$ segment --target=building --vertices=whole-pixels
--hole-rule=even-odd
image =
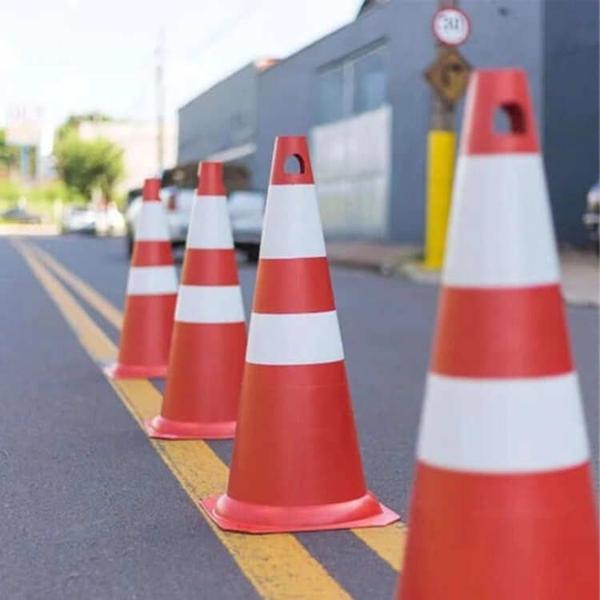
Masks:
[[[99,120],[91,121],[83,120],[78,127],[78,131],[81,138],[87,140],[98,138],[106,138],[123,149],[125,175],[118,188],[119,193],[125,193],[132,189],[140,188],[145,178],[158,174],[157,128],[155,123],[124,121],[105,121]],[[177,131],[174,125],[165,125],[164,134],[164,167],[169,168],[174,166],[176,162],[177,142]]]
[[[266,189],[274,140],[277,135],[302,134],[309,136],[324,226],[328,235],[416,243],[423,241],[425,210],[425,161],[431,94],[422,72],[436,58],[430,23],[438,0],[367,0],[362,3],[356,20],[285,59],[265,67],[250,64],[179,109],[178,165],[190,165],[202,159],[224,160],[231,172],[243,172],[244,186]],[[474,67],[521,66],[528,72],[546,163],[550,193],[558,236],[563,242],[584,243],[587,235],[581,223],[587,189],[597,180],[599,167],[598,146],[598,6],[597,0],[460,0],[460,7],[469,14],[473,33],[460,51]],[[462,103],[457,110],[457,129],[461,124]]]

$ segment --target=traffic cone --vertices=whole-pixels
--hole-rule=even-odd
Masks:
[[[246,332],[243,307],[226,197],[222,179],[223,167],[221,163],[206,162],[201,164],[196,198],[193,205],[176,311],[166,387],[161,414],[146,424],[149,436],[168,439],[209,439],[230,438],[234,436],[246,344]]]
[[[202,505],[222,529],[255,533],[334,529],[387,525],[399,517],[381,504],[366,488],[352,412],[341,339],[335,307],[307,144],[304,137],[281,137],[276,140],[263,232],[234,449],[227,494],[202,500]],[[287,173],[284,166],[288,157],[296,157],[299,173]]]
[[[160,200],[160,179],[145,179],[143,191],[143,200],[135,227],[135,243],[128,280],[126,302],[118,362],[105,370],[108,375],[114,379],[165,377],[166,373],[177,291],[177,278],[172,255],[171,243],[164,208]]]
[[[598,600],[598,526],[590,473],[589,454],[576,373],[573,366],[559,282],[559,270],[541,155],[525,72],[516,69],[478,71],[473,74],[468,93],[437,323],[418,445],[417,461],[405,563],[397,591],[401,600]],[[503,109],[510,119],[510,131],[502,133],[494,131],[494,114]]]

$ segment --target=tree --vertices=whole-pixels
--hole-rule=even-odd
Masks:
[[[16,165],[18,157],[18,149],[15,147],[7,144],[5,130],[0,129],[0,170],[2,171],[9,172],[11,168]]]
[[[56,170],[67,186],[72,188],[85,197],[90,198],[94,189],[99,188],[107,200],[111,200],[114,195],[116,185],[124,174],[123,151],[119,146],[104,138],[98,138],[91,140],[82,140],[79,136],[76,124],[69,126],[64,125],[57,136],[54,148],[54,153],[56,161]]]

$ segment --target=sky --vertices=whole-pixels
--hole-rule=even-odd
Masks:
[[[9,112],[21,106],[42,108],[44,128],[43,148],[50,149],[53,129],[71,114],[98,110],[115,118],[146,120],[154,119],[156,114],[155,91],[156,46],[162,34],[164,41],[164,59],[167,118],[175,118],[177,108],[224,77],[257,58],[284,57],[354,19],[361,0],[0,0],[2,17],[0,24],[0,125],[5,125]]]

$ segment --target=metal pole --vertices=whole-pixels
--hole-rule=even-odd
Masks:
[[[160,177],[164,169],[164,122],[165,100],[164,77],[164,29],[159,32],[156,50],[156,93],[157,131],[157,169]]]
[[[430,124],[427,147],[427,210],[425,240],[425,267],[434,270],[439,270],[443,265],[446,234],[451,198],[455,156],[455,114],[454,107],[443,100],[433,91],[432,99]],[[458,8],[458,0],[439,0],[439,8]],[[445,50],[443,44],[436,42],[437,55],[441,56]]]

